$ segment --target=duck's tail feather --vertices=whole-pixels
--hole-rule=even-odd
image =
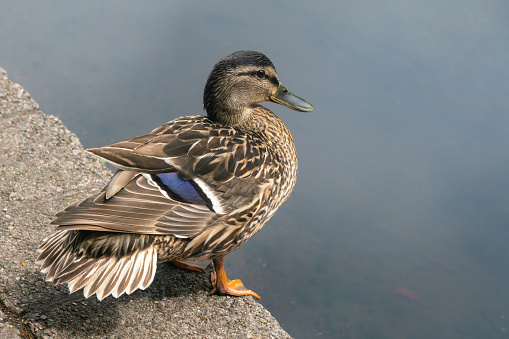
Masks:
[[[41,272],[47,274],[46,280],[55,284],[67,283],[71,294],[83,287],[86,299],[95,293],[100,301],[110,294],[116,298],[125,293],[130,294],[137,289],[146,289],[152,282],[155,275],[157,263],[157,252],[154,246],[147,246],[136,250],[124,256],[111,256],[91,257],[76,249],[73,244],[78,232],[66,230],[57,232],[44,240],[38,250],[40,254],[36,262],[41,266]]]

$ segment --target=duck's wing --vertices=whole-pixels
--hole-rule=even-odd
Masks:
[[[216,213],[223,214],[243,207],[265,187],[273,176],[276,169],[271,155],[264,144],[247,134],[230,127],[226,127],[213,123],[205,117],[196,116],[178,118],[159,127],[149,134],[124,141],[100,148],[89,149],[88,151],[103,158],[121,169],[159,176],[165,173],[176,173],[190,184],[203,199],[208,207]]]
[[[60,230],[82,230],[150,234],[171,234],[181,238],[191,238],[219,218],[221,214],[214,212],[207,204],[187,182],[174,173],[166,175],[161,179],[159,174],[142,174],[137,172],[118,170],[110,182],[103,191],[70,206],[57,214],[52,222]]]
[[[202,117],[184,117],[160,126],[150,134],[89,151],[109,161],[120,168],[103,191],[67,208],[58,214],[52,222],[63,230],[75,229],[150,234],[170,234],[184,238],[193,238],[221,217],[233,211],[246,209],[257,204],[257,198],[266,185],[261,178],[266,174],[262,167],[268,156],[263,146],[251,139],[248,135],[238,132],[232,128],[223,128]]]
[[[220,184],[236,178],[245,178],[253,176],[259,178],[263,178],[267,175],[264,164],[270,161],[266,146],[249,135],[232,128],[216,124],[201,116],[191,116],[178,118],[160,126],[150,133],[146,135],[133,138],[101,148],[94,148],[86,150],[104,159],[121,169],[149,173],[177,172],[186,179],[201,178],[212,178]]]

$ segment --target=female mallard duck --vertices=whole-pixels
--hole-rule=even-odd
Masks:
[[[100,301],[110,294],[115,297],[148,287],[154,279],[157,263],[170,261],[183,266],[185,260],[213,260],[215,271],[212,275],[213,292],[238,296],[251,295],[259,299],[258,294],[244,288],[240,281],[227,279],[224,269],[224,258],[258,232],[276,211],[289,197],[295,185],[297,172],[297,159],[294,143],[287,127],[276,115],[258,103],[270,100],[298,111],[309,112],[314,109],[309,103],[289,92],[281,83],[272,62],[263,54],[255,51],[239,51],[226,56],[215,65],[206,83],[203,101],[207,116],[185,116],[161,125],[149,134],[88,151],[115,165],[118,169],[108,184],[102,191],[68,207],[57,214],[53,222],[58,231],[46,239],[39,248],[38,262],[43,273],[47,273],[46,280],[54,284],[67,283],[71,293],[83,287],[85,298],[95,294]]]

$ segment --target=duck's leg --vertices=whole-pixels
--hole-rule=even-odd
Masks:
[[[203,273],[207,267],[210,263],[210,260],[172,260],[171,263],[175,266],[184,269]]]
[[[241,296],[250,295],[254,297],[258,300],[262,298],[254,292],[245,288],[241,280],[229,280],[226,275],[224,268],[225,257],[224,256],[213,260],[214,267],[215,271],[211,273],[211,280],[213,288],[210,293],[218,292],[220,294],[224,294],[236,296]]]

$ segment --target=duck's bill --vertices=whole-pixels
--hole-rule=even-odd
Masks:
[[[303,99],[299,97],[292,94],[281,82],[276,92],[273,96],[270,96],[270,100],[274,102],[295,110],[303,112],[312,112],[314,108],[310,103]]]

